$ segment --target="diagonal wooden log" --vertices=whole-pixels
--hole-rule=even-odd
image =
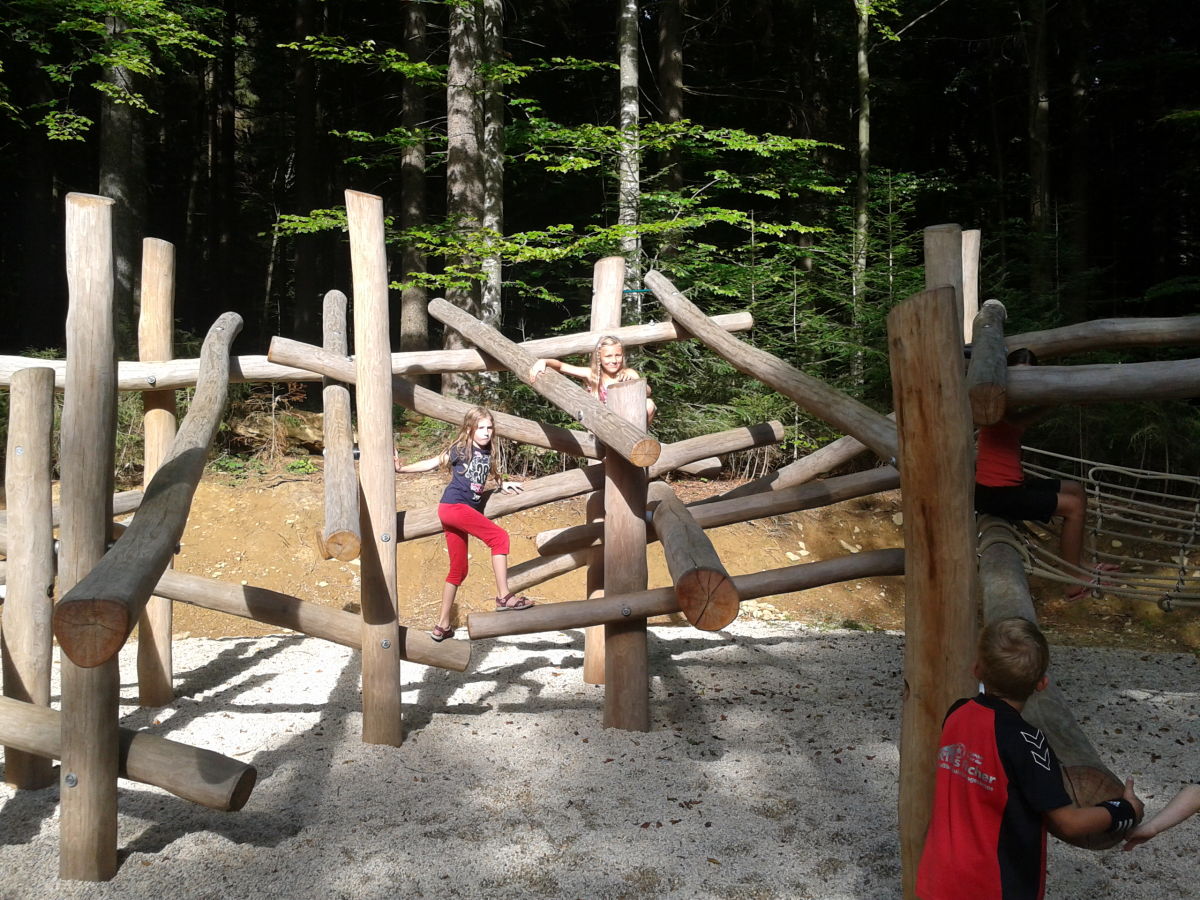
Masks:
[[[1008,372],[1007,402],[1011,405],[1047,405],[1112,401],[1137,401],[1193,398],[1200,395],[1200,358],[1187,360],[1098,365],[1017,367]]]
[[[626,347],[690,338],[670,321],[538,339],[520,345],[537,357],[559,357],[590,353],[601,336],[610,334],[619,338]],[[185,389],[195,386],[199,368],[199,358],[151,362],[119,362],[117,388],[125,391]],[[405,376],[504,369],[501,364],[474,349],[403,352],[391,353],[392,373]],[[230,382],[307,382],[319,380],[322,375],[307,368],[276,363],[269,356],[247,355],[232,358],[230,362]],[[6,355],[0,355],[0,388],[9,385],[14,372],[26,367],[49,367],[55,370],[56,387],[61,390],[65,383],[65,361]],[[744,311],[713,316],[713,321],[728,331],[737,332],[750,330],[754,323],[750,313]]]
[[[662,274],[652,270],[645,275],[646,284],[677,323],[740,371],[757,379],[795,402],[804,409],[864,443],[885,461],[894,460],[897,450],[895,425],[886,417],[819,380],[802,372],[771,354],[747,344],[717,327]]]
[[[142,490],[128,490],[114,493],[112,497],[112,512],[113,516],[123,515],[137,510],[141,504],[144,496]],[[7,554],[8,540],[8,511],[0,511],[0,554]],[[56,504],[51,509],[52,525],[57,526],[61,523],[62,509],[60,505]]]
[[[554,556],[538,556],[510,567],[508,574],[509,588],[518,593],[526,591],[530,588],[571,572],[588,564],[592,553],[591,549],[584,549]]]
[[[60,600],[54,611],[54,632],[66,656],[80,667],[93,667],[113,658],[129,635],[182,536],[190,505],[223,411],[227,391],[229,347],[241,328],[242,319],[234,313],[225,313],[214,323],[204,342],[201,357],[204,362],[200,382],[168,457],[145,492],[146,496],[131,526],[99,563]]]
[[[648,502],[656,505],[652,508],[652,523],[661,543],[680,608],[690,623],[699,630],[718,631],[737,619],[740,599],[728,573],[702,527],[668,485],[660,481],[650,484],[648,491]]]
[[[604,464],[569,470],[526,482],[521,492],[516,494],[489,493],[481,510],[485,516],[493,519],[525,509],[599,489],[603,484],[606,470]],[[770,422],[680,441],[663,447],[658,461],[648,469],[648,477],[655,477],[710,454],[715,447],[726,448],[717,452],[728,452],[780,441],[783,431],[779,422]],[[398,515],[397,540],[409,540],[439,533],[442,529],[435,505],[422,509],[401,511]]]
[[[1043,360],[1082,352],[1151,346],[1160,347],[1200,344],[1200,315],[1151,318],[1114,318],[1094,320],[1042,331],[1028,332],[1009,336],[1006,340],[1008,350],[1024,347],[1032,350]]]
[[[361,619],[359,615],[260,587],[222,582],[167,569],[155,588],[158,594],[176,601],[280,627],[356,649],[361,649]],[[400,657],[404,660],[454,671],[465,671],[470,661],[469,643],[460,641],[435,642],[428,634],[400,626]]]
[[[1043,732],[1062,764],[1065,784],[1072,799],[1080,806],[1089,806],[1123,796],[1123,783],[1104,763],[1076,719],[1062,691],[1053,677],[1047,688],[1030,697],[1022,712],[1024,718]],[[1010,523],[983,515],[979,521],[980,548],[979,563],[984,624],[1004,618],[1019,617],[1038,623],[1021,554],[1007,539],[1010,533]],[[1091,849],[1106,849],[1121,841],[1121,835],[1101,835],[1068,842]]]
[[[441,298],[436,298],[429,303],[429,313],[505,365],[516,377],[578,421],[609,448],[636,466],[645,467],[653,465],[660,455],[660,443],[635,426],[610,412],[601,402],[562,374],[549,369],[535,380],[530,379],[529,371],[537,358],[505,337],[495,329]]]
[[[687,506],[689,513],[701,528],[708,529],[744,521],[826,506],[849,499],[899,487],[899,472],[889,466],[824,480],[813,484],[803,484],[780,490],[722,500],[714,503],[700,502]],[[540,555],[549,556],[572,552],[593,546],[602,539],[603,529],[593,524],[584,524],[544,532],[537,534],[536,545]],[[648,539],[655,539],[654,534],[648,534]]]
[[[1000,421],[1005,414],[1008,373],[1003,324],[1006,318],[1006,309],[998,300],[987,300],[976,316],[973,325],[974,340],[967,372],[968,395],[975,426],[991,425]]]
[[[539,423],[508,414],[495,412],[496,433],[506,438],[576,456],[598,459],[601,455],[594,437],[587,433]],[[269,353],[271,358],[306,368],[349,384],[356,384],[357,378],[354,363],[346,357],[331,353],[316,346],[276,336],[271,342]],[[473,405],[446,397],[414,384],[403,377],[394,376],[392,380],[393,398],[396,403],[423,415],[459,425]]]
[[[118,773],[122,777],[161,788],[181,798],[216,810],[235,811],[243,807],[251,794],[257,775],[255,767],[212,751],[173,741],[141,731],[119,728]],[[62,755],[62,715],[58,710],[37,706],[8,698],[0,698],[0,743],[40,756],[57,759]]]
[[[673,588],[667,587],[626,594],[576,601],[538,605],[525,611],[519,617],[500,613],[473,613],[468,616],[468,632],[472,640],[581,628],[639,617],[665,615],[681,611]],[[904,574],[904,550],[897,548],[862,552],[829,560],[734,576],[733,583],[742,601],[791,592],[854,579]]]

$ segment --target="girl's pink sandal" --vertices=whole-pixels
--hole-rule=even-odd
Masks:
[[[511,611],[527,609],[535,605],[534,602],[523,596],[516,596],[511,592],[504,597],[496,597],[496,611]]]

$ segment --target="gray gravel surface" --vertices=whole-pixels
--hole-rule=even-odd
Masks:
[[[19,793],[0,785],[0,895],[4,898],[267,898],[278,897],[695,898],[898,898],[900,876],[896,816],[902,635],[832,631],[742,619],[718,635],[675,626],[650,630],[653,729],[635,734],[601,728],[603,689],[581,683],[582,634],[556,633],[479,643],[467,674],[404,666],[407,739],[400,749],[361,744],[357,656],[344,648],[300,637],[188,639],[175,646],[178,701],[162,711],[137,709],[130,647],[123,654],[123,723],[254,762],[260,778],[245,810],[226,814],[195,806],[153,788],[122,781],[119,825],[120,871],[108,884],[57,880],[58,788]],[[1200,778],[1200,672],[1194,655],[1055,648],[1052,674],[1078,707],[1085,729],[1116,772],[1133,775],[1149,809],[1157,808],[1185,782]],[[1132,853],[1083,851],[1052,841],[1048,897],[1128,899],[1195,896],[1200,822],[1189,822]]]

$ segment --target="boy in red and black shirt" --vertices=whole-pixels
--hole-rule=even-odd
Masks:
[[[1048,646],[1037,625],[1021,617],[993,621],[981,633],[974,673],[985,689],[977,697],[958,700],[948,712],[942,731],[933,812],[917,876],[917,896],[923,900],[1041,900],[1045,886],[1047,825],[1066,840],[1104,832],[1121,833],[1141,819],[1142,805],[1133,792],[1132,778],[1127,781],[1123,798],[1087,808],[1075,807],[1064,789],[1059,761],[1040,730],[1026,723],[1020,713],[1029,696],[1047,686]]]

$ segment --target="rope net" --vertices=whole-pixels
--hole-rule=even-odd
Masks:
[[[1200,535],[1200,478],[1116,466],[1023,447],[1024,471],[1037,477],[1079,481],[1088,495],[1086,532],[1090,537],[1090,567],[1071,566],[1047,545],[1046,534],[1026,522],[1021,528],[1010,522],[1011,543],[1021,551],[1028,573],[1066,585],[1091,586],[1094,596],[1102,592],[1156,603],[1167,612],[1177,606],[1200,607],[1200,565],[1196,545]],[[1116,567],[1114,571],[1103,571],[1106,566]]]

